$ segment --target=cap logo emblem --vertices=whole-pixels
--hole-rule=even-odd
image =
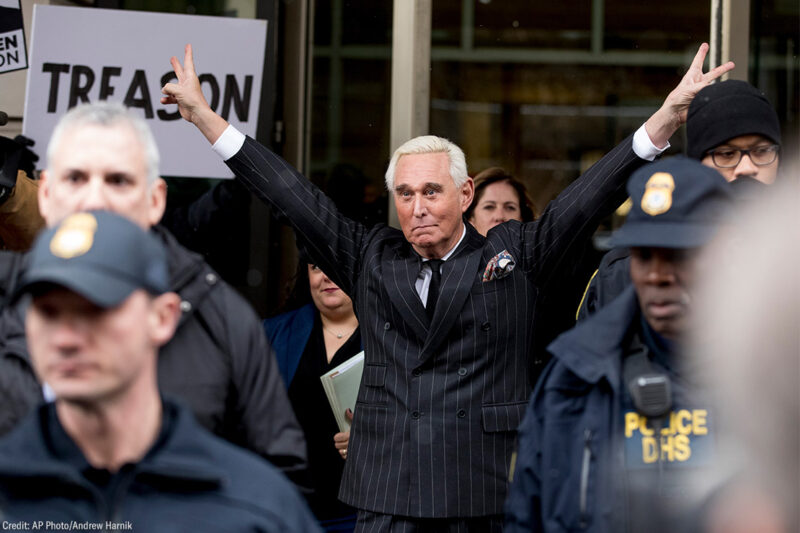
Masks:
[[[87,213],[78,213],[70,216],[64,220],[50,242],[50,250],[55,256],[66,259],[82,255],[89,251],[93,245],[97,224],[96,218],[92,215]]]
[[[641,202],[641,208],[647,214],[654,216],[662,214],[666,212],[671,208],[672,202],[672,193],[675,187],[673,176],[665,172],[656,172],[650,177],[645,186],[645,190]]]

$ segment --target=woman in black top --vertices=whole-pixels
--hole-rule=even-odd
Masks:
[[[312,303],[265,321],[264,326],[277,357],[282,374],[287,384],[289,399],[306,437],[310,475],[314,494],[308,499],[312,510],[326,531],[352,531],[355,524],[355,509],[337,500],[350,432],[340,433],[320,380],[320,376],[362,351],[358,322],[353,312],[352,301],[315,265],[309,264],[306,271]],[[298,288],[306,286],[304,279],[298,279]]]

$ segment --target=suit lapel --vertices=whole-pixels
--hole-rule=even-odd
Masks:
[[[385,259],[382,280],[383,285],[389,296],[389,300],[421,342],[425,341],[429,327],[425,309],[415,289],[415,284],[421,264],[418,256],[412,254],[405,257],[396,257]]]
[[[465,222],[467,226],[467,233],[461,245],[449,260],[444,262],[442,268],[442,283],[436,309],[420,355],[422,360],[427,359],[438,349],[461,312],[474,283],[482,254],[484,239],[469,223]]]

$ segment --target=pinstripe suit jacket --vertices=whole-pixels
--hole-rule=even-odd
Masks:
[[[502,513],[515,432],[525,410],[530,390],[526,368],[532,340],[531,325],[538,291],[567,260],[578,242],[589,238],[599,221],[623,201],[626,178],[644,162],[635,156],[630,136],[552,201],[539,221],[525,224],[509,222],[492,229],[485,239],[467,223],[467,234],[452,257],[442,265],[442,281],[435,313],[430,324],[414,285],[422,262],[399,230],[381,225],[369,230],[339,214],[331,201],[283,160],[248,137],[240,151],[226,162],[250,189],[290,223],[313,259],[352,299],[362,330],[366,359],[339,498],[351,505],[375,512],[416,517],[468,517]],[[517,266],[508,276],[485,283],[481,279],[488,262],[504,249],[512,255]]]

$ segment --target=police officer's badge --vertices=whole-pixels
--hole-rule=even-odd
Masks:
[[[66,259],[82,255],[91,249],[97,227],[97,221],[93,215],[86,213],[79,213],[70,216],[64,220],[59,229],[53,237],[50,243],[50,250],[55,256]]]
[[[672,204],[672,192],[676,186],[672,175],[665,172],[656,172],[650,177],[645,186],[645,190],[641,202],[641,207],[644,212],[652,216],[658,215],[664,213],[669,210]]]

